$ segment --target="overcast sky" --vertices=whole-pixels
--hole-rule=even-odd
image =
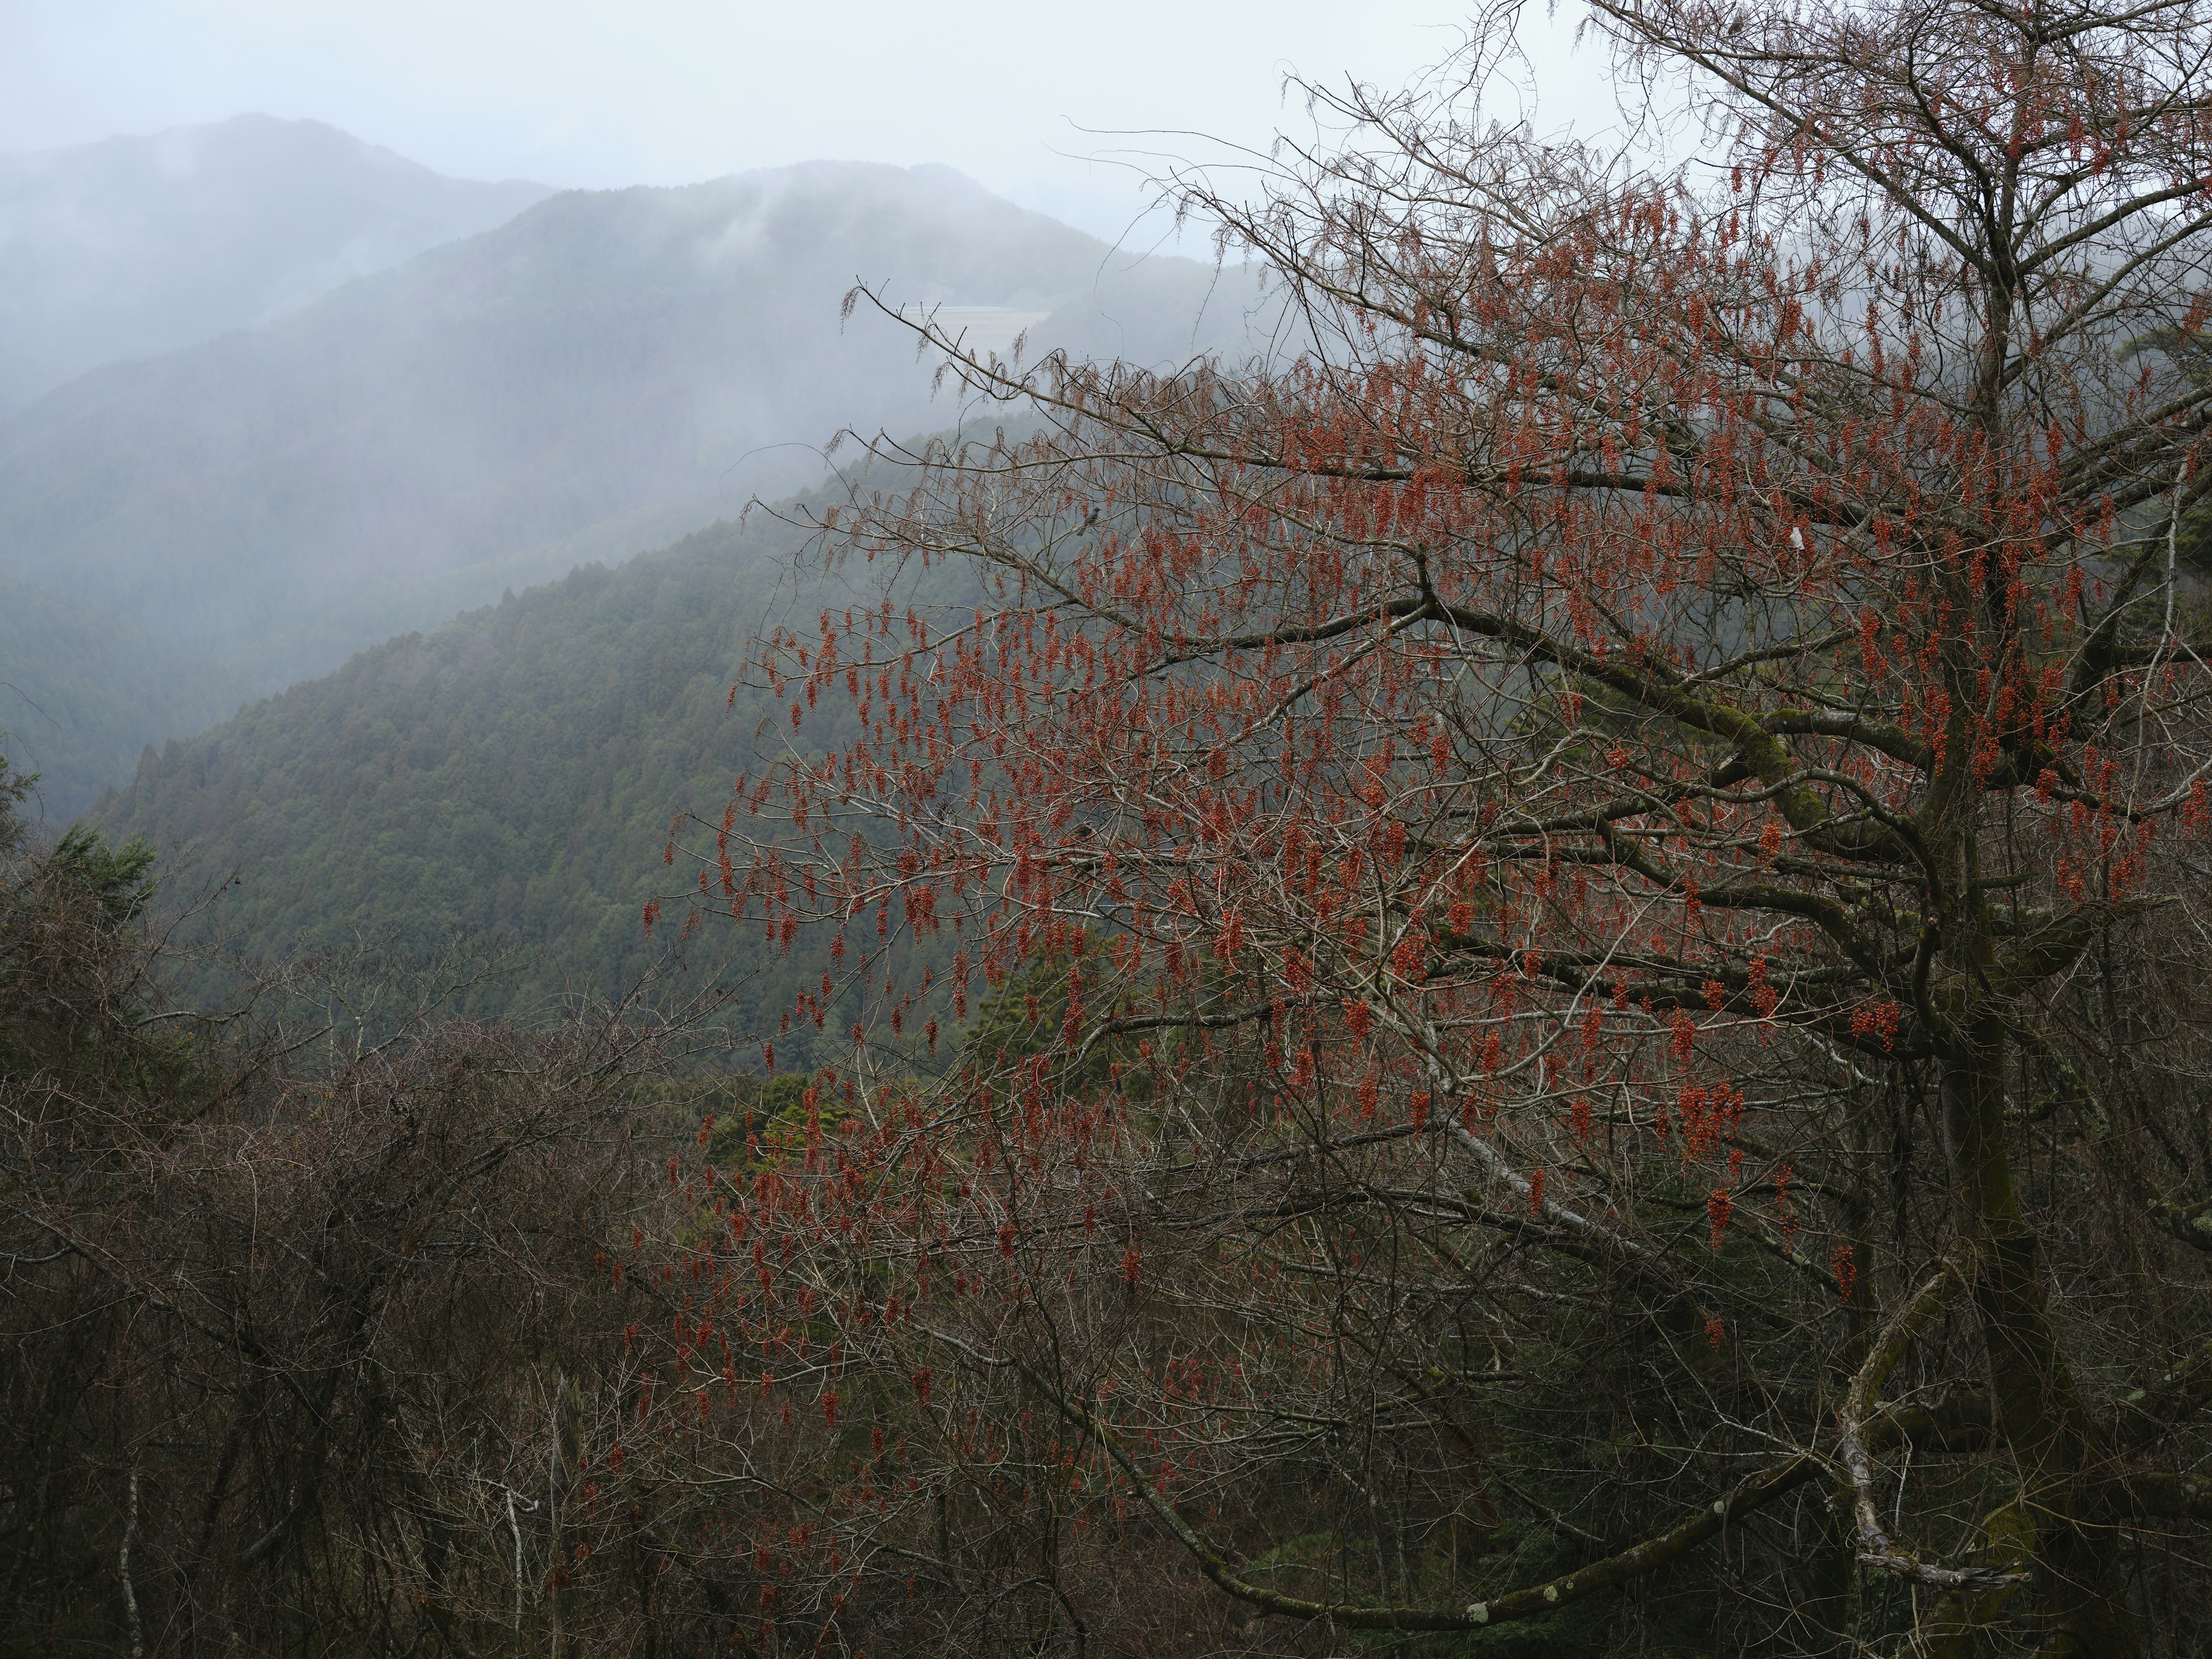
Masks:
[[[562,186],[672,184],[817,157],[953,164],[1000,192],[1110,237],[1119,235],[1143,198],[1127,165],[1156,168],[1158,154],[1197,157],[1206,147],[1170,128],[1261,148],[1279,128],[1310,131],[1301,100],[1283,99],[1285,74],[1398,86],[1459,44],[1461,15],[1428,0],[1092,0],[1076,5],[1011,0],[806,4],[786,0],[0,0],[0,150],[38,149],[255,112],[325,120],[455,177],[526,177]],[[1540,127],[1602,125],[1613,117],[1595,49],[1569,52],[1566,27],[1531,7],[1530,46],[1540,74]]]

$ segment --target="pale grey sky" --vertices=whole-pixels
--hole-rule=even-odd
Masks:
[[[1146,130],[1186,129],[1261,148],[1278,128],[1309,131],[1302,103],[1282,96],[1285,73],[1399,85],[1458,44],[1463,14],[1430,0],[1093,0],[1081,6],[1000,0],[818,5],[760,0],[0,0],[0,151],[41,149],[254,112],[322,119],[456,177],[528,177],[556,185],[665,185],[816,157],[952,164],[1001,193],[1109,236],[1118,236],[1144,198],[1119,159],[1155,167],[1147,152],[1200,156],[1200,140]],[[1613,112],[1595,49],[1568,52],[1569,25],[1532,5],[1523,29],[1542,81],[1540,127],[1605,125]]]

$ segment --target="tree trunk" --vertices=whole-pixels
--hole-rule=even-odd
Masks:
[[[2127,1656],[2140,1650],[2126,1606],[2115,1529],[2099,1522],[2094,1477],[2101,1462],[2098,1429],[2087,1413],[2050,1316],[2041,1281],[2039,1240],[2022,1214],[2012,1180],[2005,1140],[2004,1033],[1994,1014],[1975,1017],[1944,1075],[1942,1091],[1942,1125],[1961,1209],[1961,1227],[1975,1261],[1973,1297],[1981,1330],[1998,1431],[2009,1448],[2033,1538],[2032,1559],[2041,1615],[2055,1637],[2069,1637],[2081,1653]]]

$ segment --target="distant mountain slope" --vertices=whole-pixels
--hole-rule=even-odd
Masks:
[[[220,665],[52,591],[0,575],[0,746],[20,770],[40,773],[36,810],[52,828],[69,823],[114,781],[129,776],[144,746],[194,732],[238,711],[253,688]]]
[[[343,948],[362,935],[388,933],[402,951],[424,952],[459,934],[511,946],[512,974],[475,994],[476,1012],[508,1012],[569,989],[612,994],[629,983],[658,954],[640,925],[643,900],[685,879],[659,856],[673,814],[691,810],[718,818],[737,773],[754,766],[755,731],[772,712],[763,691],[726,707],[738,659],[750,635],[800,599],[786,556],[793,538],[783,525],[756,520],[751,529],[721,524],[615,570],[589,566],[559,581],[360,653],[330,678],[300,684],[143,762],[132,784],[103,801],[94,816],[118,834],[144,833],[199,881],[240,876],[212,920],[246,948],[270,956]],[[778,958],[745,1004],[780,1007],[791,975],[821,965]],[[750,928],[702,953],[724,967],[757,950]]]
[[[320,123],[249,115],[222,123],[33,154],[0,155],[0,411],[100,363],[163,353],[277,318],[345,282],[390,267],[431,246],[490,229],[551,192],[544,185],[456,181]]]
[[[149,362],[105,368],[0,421],[0,571],[90,594],[135,624],[222,661],[269,690],[337,665],[348,651],[595,556],[617,556],[738,507],[757,487],[799,483],[813,463],[769,446],[818,444],[842,425],[910,430],[948,422],[905,331],[878,315],[839,323],[839,301],[857,276],[881,282],[905,300],[1050,314],[1035,336],[1146,359],[1175,357],[1242,325],[1242,313],[1209,268],[1185,260],[1130,261],[1081,233],[992,197],[951,170],[822,163],[688,187],[558,195],[499,228],[342,289],[280,322]]]

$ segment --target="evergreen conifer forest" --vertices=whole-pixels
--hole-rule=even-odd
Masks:
[[[1169,185],[1286,306],[1276,351],[1158,364],[986,351],[880,283],[850,295],[947,366],[964,424],[932,440],[876,439],[824,489],[385,645],[155,757],[87,821],[45,834],[22,774],[0,775],[0,1645],[10,1652],[550,1655],[2203,1656],[2212,1653],[2212,9],[1959,0],[1589,0],[1587,25],[1687,159],[1544,140],[1481,107],[1505,46],[1495,17],[1416,91],[1312,85],[1336,140]]]

